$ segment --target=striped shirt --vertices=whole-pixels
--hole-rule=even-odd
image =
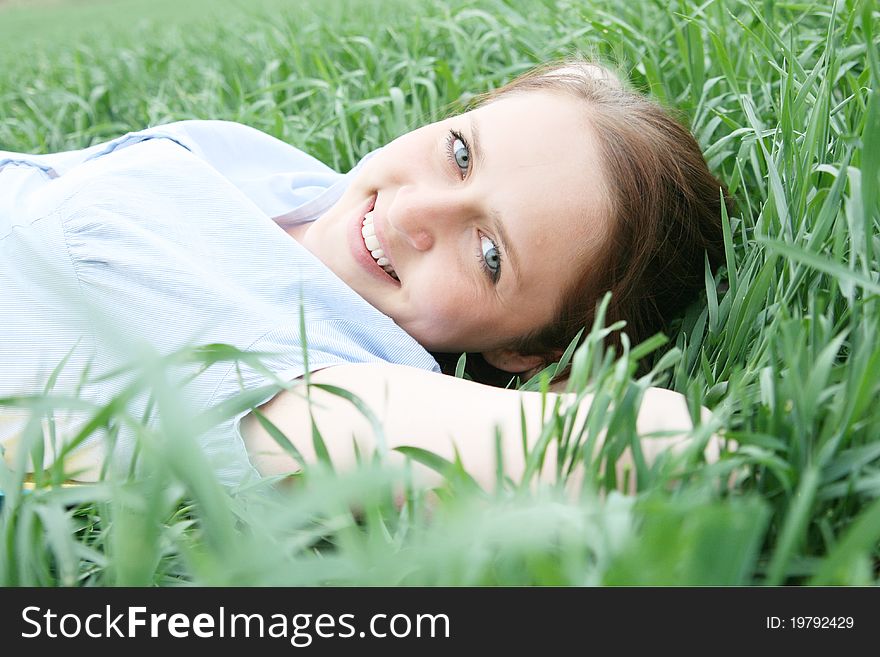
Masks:
[[[266,372],[254,363],[218,361],[192,378],[198,367],[192,363],[168,370],[175,379],[187,380],[182,398],[194,415],[240,394],[272,383],[273,375],[288,381],[305,374],[304,341],[309,371],[342,363],[383,361],[440,371],[434,359],[392,320],[365,301],[284,231],[283,227],[316,219],[338,200],[350,180],[297,149],[247,126],[219,121],[186,121],[137,132],[84,150],[48,155],[29,155],[0,151],[0,397],[43,391],[54,368],[68,356],[52,390],[57,394],[72,394],[104,406],[137,376],[131,370],[110,378],[101,376],[132,362],[147,363],[191,345],[219,344],[262,353]],[[200,435],[199,442],[222,483],[235,486],[256,476],[237,429],[246,409]],[[20,434],[24,412],[0,407],[0,444]],[[120,433],[114,460],[125,464],[132,453],[133,436]],[[138,414],[148,410],[146,393],[131,401],[130,412]],[[79,422],[89,415],[77,410]]]

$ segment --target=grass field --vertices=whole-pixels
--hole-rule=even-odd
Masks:
[[[47,152],[83,147],[146,126],[187,118],[221,118],[247,123],[302,148],[344,171],[365,152],[548,59],[582,52],[612,63],[636,86],[682,112],[715,169],[737,200],[738,212],[725,219],[727,264],[663,346],[658,340],[611,357],[590,340],[573,358],[577,391],[602,390],[609,412],[595,415],[590,435],[607,428],[606,448],[585,463],[593,476],[575,498],[523,482],[506,482],[491,494],[479,494],[453,466],[437,503],[412,489],[401,509],[392,502],[393,474],[369,465],[343,478],[316,466],[292,493],[258,487],[230,492],[216,485],[196,451],[155,456],[150,477],[60,489],[63,471],[37,472],[34,491],[23,493],[23,474],[0,466],[0,487],[6,494],[0,522],[0,584],[13,585],[571,584],[876,584],[880,575],[880,190],[880,13],[873,1],[778,2],[773,0],[639,1],[496,0],[191,2],[71,1],[0,3],[0,150]],[[670,459],[636,472],[637,494],[622,495],[608,467],[630,441],[635,399],[648,384],[665,385],[714,410],[713,422],[695,431],[695,441],[716,430],[738,444],[715,463]],[[97,409],[95,430],[123,422],[123,408]],[[561,444],[570,440],[562,422],[550,423],[546,437]],[[634,379],[635,361],[644,356],[654,365],[650,375]],[[188,441],[182,421],[164,437]],[[156,400],[169,392],[156,383]],[[39,412],[52,414],[50,397]]]

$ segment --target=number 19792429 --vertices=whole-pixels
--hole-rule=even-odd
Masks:
[[[767,629],[852,629],[854,626],[854,618],[850,616],[795,616],[782,618],[777,616],[767,616],[765,624]]]

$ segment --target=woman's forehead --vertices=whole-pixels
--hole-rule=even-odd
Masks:
[[[551,253],[584,255],[607,234],[605,177],[600,152],[582,101],[558,94],[531,92],[504,98],[464,115],[477,134],[480,153],[474,153],[479,166],[474,175],[489,204],[504,220],[510,240],[518,250],[537,249]]]
[[[485,173],[499,177],[498,183],[502,183],[504,177],[512,178],[517,186],[524,185],[523,192],[530,192],[534,186],[546,190],[548,186],[564,192],[564,198],[587,203],[604,193],[604,173],[599,146],[584,102],[562,94],[539,92],[512,95],[462,115],[470,125],[472,135],[476,136],[476,161],[486,169]]]

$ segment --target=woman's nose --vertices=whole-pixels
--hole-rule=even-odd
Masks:
[[[442,240],[449,231],[461,226],[464,221],[474,213],[473,204],[467,195],[458,190],[431,190],[412,188],[400,188],[387,214],[389,225],[404,237],[413,248],[420,251],[426,251],[432,248],[438,240]]]

